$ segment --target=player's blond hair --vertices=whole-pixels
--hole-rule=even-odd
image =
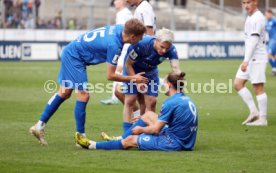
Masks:
[[[170,30],[165,28],[161,28],[163,29],[158,30],[156,34],[156,38],[160,41],[163,42],[167,42],[172,43],[174,40],[174,33]]]

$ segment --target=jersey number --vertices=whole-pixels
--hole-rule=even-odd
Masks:
[[[194,124],[197,118],[197,111],[195,106],[190,100],[189,102],[189,106],[190,110],[192,113],[194,117]]]
[[[104,37],[105,29],[106,28],[101,27],[103,28],[99,28],[95,30],[88,32],[85,34],[83,39],[85,40],[83,41],[89,42],[93,41],[97,36],[98,35],[100,35],[100,37]],[[91,32],[92,34],[90,37],[88,36]]]

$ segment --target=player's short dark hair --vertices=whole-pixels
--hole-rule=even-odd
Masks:
[[[273,11],[270,9],[268,9],[265,11],[271,14],[273,14]]]
[[[142,35],[146,32],[146,28],[143,23],[138,20],[139,19],[132,19],[128,20],[125,24],[124,31],[125,34],[129,35],[134,34],[135,36]]]
[[[184,78],[186,74],[184,73],[186,72],[175,73],[177,72],[170,72],[167,77],[167,81],[172,84],[175,89],[181,91],[182,91],[182,88],[183,90],[185,84],[184,80],[185,80]]]

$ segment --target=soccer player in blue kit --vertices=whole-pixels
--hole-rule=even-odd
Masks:
[[[125,131],[132,126],[133,111],[138,95],[139,94],[143,94],[144,98],[145,107],[143,110],[140,106],[141,111],[141,115],[145,113],[145,111],[151,111],[155,112],[156,105],[158,93],[159,80],[159,76],[158,65],[165,61],[166,59],[170,60],[170,64],[173,72],[180,73],[179,61],[177,51],[175,47],[172,43],[174,39],[174,35],[173,32],[164,28],[157,31],[156,36],[145,35],[142,40],[135,45],[133,45],[128,48],[128,52],[125,58],[125,65],[123,69],[123,74],[127,76],[129,75],[131,76],[137,74],[141,72],[146,72],[146,76],[148,77],[149,81],[146,85],[136,84],[132,82],[124,82],[123,88],[123,92],[125,96],[124,104],[123,117],[123,130]],[[104,132],[102,132],[101,135],[103,139],[107,140],[120,139],[119,137],[110,136]]]
[[[146,72],[149,82],[144,86],[130,82],[124,82],[123,91],[125,95],[125,102],[124,107],[123,118],[124,124],[128,124],[131,125],[131,123],[133,108],[136,102],[138,93],[144,94],[144,100],[147,111],[151,111],[155,112],[156,105],[158,93],[159,80],[159,76],[158,65],[165,61],[166,59],[170,60],[172,71],[179,73],[180,71],[178,56],[177,51],[175,47],[172,43],[174,39],[174,34],[169,30],[164,28],[157,31],[156,36],[144,36],[142,40],[138,42],[138,44],[130,46],[127,53],[125,65],[123,70],[123,74],[131,76],[141,72]],[[141,110],[142,114],[146,111],[145,110]]]
[[[273,13],[272,10],[268,9],[265,14],[267,20],[266,25],[266,32],[267,30],[269,37],[268,48],[269,56],[268,54],[269,61],[272,67],[272,74],[275,75],[276,75],[276,18],[273,17]]]
[[[154,150],[167,151],[194,150],[198,126],[198,118],[196,106],[190,98],[183,93],[184,83],[183,79],[185,75],[183,72],[179,73],[171,72],[164,80],[166,88],[166,95],[170,97],[163,103],[160,114],[159,116],[151,111],[145,113],[127,132],[122,135],[123,139],[121,140],[114,140],[102,142],[95,142],[79,134],[76,135],[76,140],[78,144],[84,148],[89,149],[118,150],[126,149],[135,147],[141,150]]]
[[[140,40],[141,40],[146,30],[144,25],[138,19],[132,19],[126,22],[125,26],[121,25],[115,25],[102,27],[85,33],[81,35],[75,40],[68,44],[62,53],[61,60],[61,65],[58,80],[60,87],[57,93],[53,95],[51,99],[48,102],[38,122],[30,128],[30,133],[36,137],[41,144],[47,145],[45,138],[44,129],[47,122],[63,102],[71,96],[73,90],[75,90],[77,99],[75,106],[75,112],[74,110],[76,125],[76,132],[85,136],[85,129],[86,107],[89,100],[88,80],[87,77],[86,66],[91,65],[95,65],[106,62],[107,63],[106,74],[108,80],[119,81],[123,82],[132,80],[138,83],[145,83],[149,80],[141,73],[130,76],[124,76],[115,73],[117,62],[121,52],[124,43],[136,44]]]

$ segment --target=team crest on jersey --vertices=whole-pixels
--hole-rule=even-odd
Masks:
[[[134,48],[130,53],[131,54],[129,54],[132,59],[135,60],[138,56],[139,55],[135,52]]]
[[[112,62],[112,63],[117,64],[118,63],[119,55],[114,55]]]
[[[162,62],[166,59],[168,58],[165,57],[161,57],[160,56],[159,61]]]

